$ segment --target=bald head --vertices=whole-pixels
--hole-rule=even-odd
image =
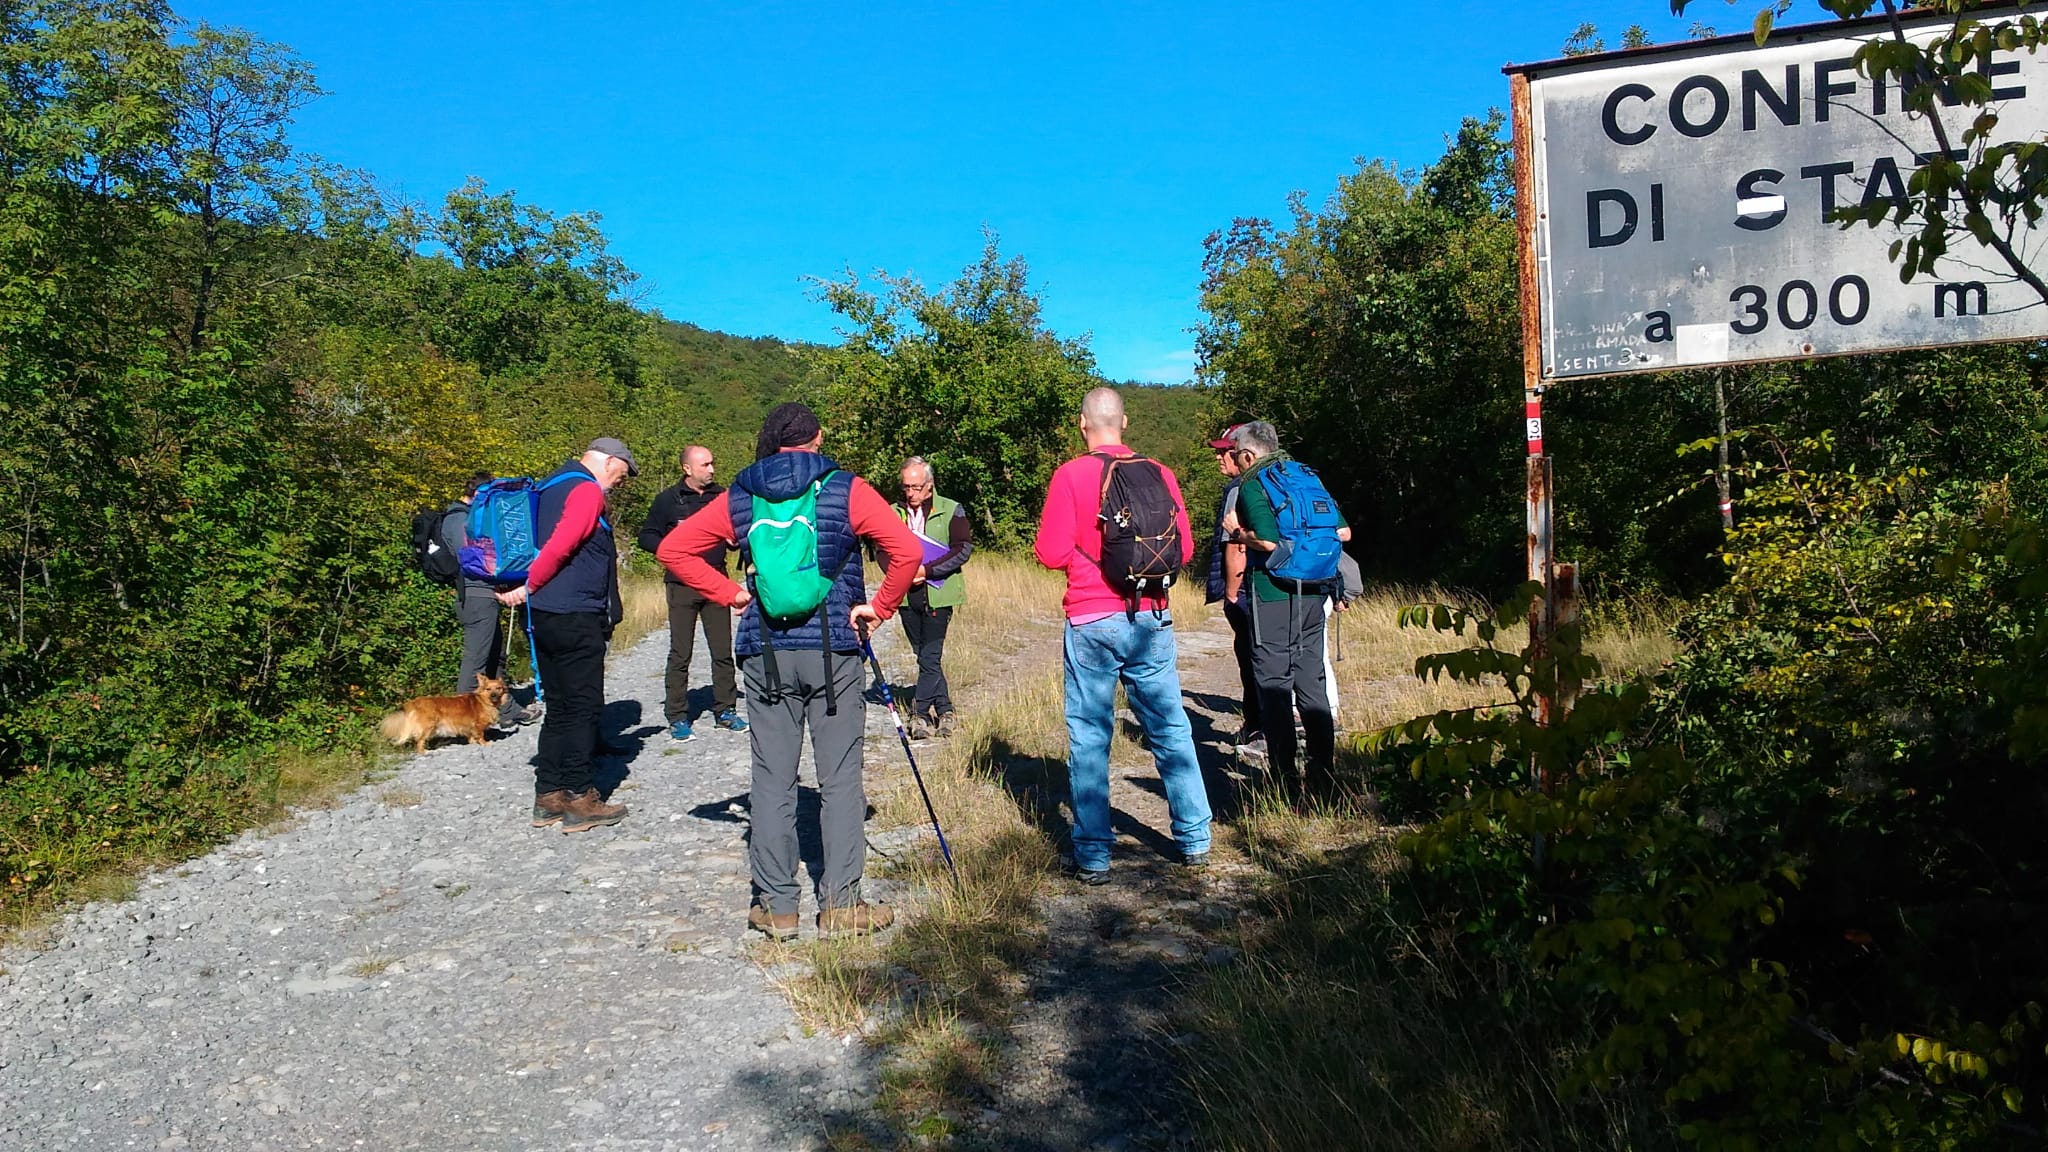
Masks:
[[[1127,421],[1121,396],[1113,387],[1097,387],[1087,393],[1083,401],[1079,423],[1085,440],[1091,449],[1107,445],[1120,444]]]
[[[1086,394],[1082,406],[1083,427],[1091,429],[1108,428],[1122,429],[1124,422],[1124,405],[1120,395],[1113,387],[1097,387]]]
[[[711,484],[715,473],[715,457],[709,449],[700,445],[690,445],[682,451],[680,461],[683,478],[686,485],[694,491],[701,492]]]

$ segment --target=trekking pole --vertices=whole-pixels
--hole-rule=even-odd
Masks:
[[[944,859],[957,889],[961,883],[948,843],[943,833],[932,801],[918,767],[907,731],[891,690],[870,642],[867,624],[864,620],[858,629],[861,647],[881,687],[883,702],[889,711],[930,819]]]
[[[1335,636],[1335,654],[1332,662],[1343,662],[1344,658],[1342,643],[1342,631],[1341,622],[1347,610],[1343,608],[1333,608],[1331,615],[1331,621]]]

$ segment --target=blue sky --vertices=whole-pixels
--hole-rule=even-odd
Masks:
[[[181,16],[249,30],[292,47],[314,64],[328,95],[300,114],[298,146],[376,175],[383,186],[431,203],[472,174],[553,211],[599,211],[616,253],[640,274],[644,302],[675,318],[735,333],[830,341],[836,317],[810,296],[804,278],[884,269],[944,284],[976,256],[985,224],[1028,261],[1050,325],[1066,337],[1086,333],[1107,376],[1175,382],[1190,376],[1203,237],[1239,216],[1278,216],[1296,188],[1319,200],[1360,155],[1418,167],[1435,158],[1461,119],[1507,102],[1502,63],[1551,58],[1581,19],[1597,22],[1612,41],[1637,21],[1662,40],[1680,38],[1694,19],[1745,30],[1757,4],[1697,0],[1685,19],[1670,18],[1665,0],[1540,3],[1158,4],[1022,5],[574,3],[533,0],[316,3],[263,0],[183,0]]]

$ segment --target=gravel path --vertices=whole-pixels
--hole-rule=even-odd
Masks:
[[[619,827],[575,835],[526,826],[537,726],[477,748],[453,743],[406,761],[393,778],[143,881],[134,900],[85,906],[58,925],[54,947],[0,952],[0,1149],[165,1149],[782,1149],[819,1147],[826,1117],[858,1115],[874,1093],[872,1066],[856,1042],[806,1035],[749,952],[742,924],[748,896],[744,851],[747,738],[700,725],[696,741],[672,745],[661,716],[665,630],[612,661],[605,731],[638,751],[603,763],[634,813]],[[888,732],[885,712],[869,708],[871,737]]]

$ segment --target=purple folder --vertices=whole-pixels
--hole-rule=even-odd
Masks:
[[[922,549],[921,563],[928,566],[951,551],[950,547],[934,540],[920,532],[913,530],[913,535],[917,537]],[[943,587],[944,579],[928,579],[925,584],[929,588]]]

